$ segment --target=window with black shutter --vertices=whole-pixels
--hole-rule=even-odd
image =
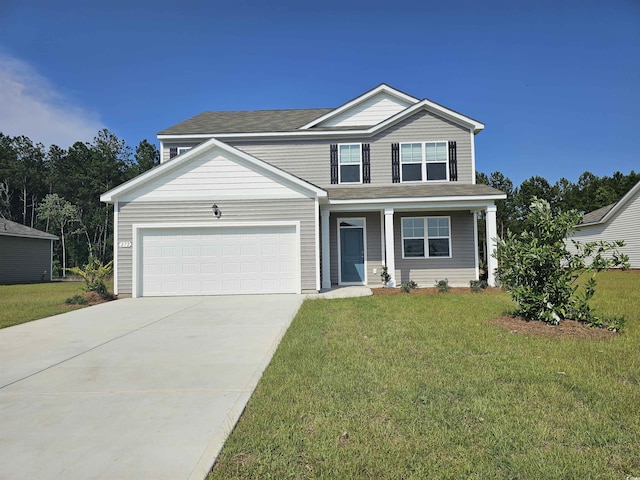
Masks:
[[[330,144],[330,164],[331,180],[331,184],[338,184],[338,148],[337,144]]]
[[[391,146],[391,153],[392,175],[392,183],[400,183],[400,163],[399,144],[394,142]]]
[[[370,144],[362,144],[362,183],[370,183]]]
[[[449,153],[449,177],[450,181],[458,181],[457,162],[457,154],[456,141],[448,141]]]
[[[178,155],[178,151],[177,147],[171,147],[170,150],[169,158],[171,159],[177,156]]]

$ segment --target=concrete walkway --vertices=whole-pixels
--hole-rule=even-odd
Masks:
[[[303,299],[302,295],[267,295],[261,296],[193,297],[125,299],[0,330],[0,479],[201,479],[205,477],[227,436],[232,429]]]

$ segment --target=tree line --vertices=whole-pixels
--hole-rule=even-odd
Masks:
[[[617,171],[610,176],[600,177],[585,170],[574,183],[564,177],[552,184],[542,176],[532,176],[515,188],[511,180],[499,171],[493,172],[489,175],[480,172],[476,173],[476,183],[489,185],[506,193],[507,198],[496,202],[497,209],[496,218],[498,238],[505,240],[509,231],[518,234],[525,230],[528,226],[530,206],[534,198],[547,201],[553,214],[559,214],[575,210],[583,215],[618,201],[636,184],[640,181],[640,172],[631,171],[628,175]],[[480,246],[480,256],[486,263],[486,241],[484,220],[481,214],[478,223]]]
[[[534,197],[545,200],[550,204],[552,211],[557,213],[572,210],[585,214],[616,202],[620,199],[636,184],[640,181],[640,173],[633,171],[626,175],[618,171],[611,176],[599,177],[590,172],[586,171],[580,175],[576,184],[563,177],[552,185],[544,178],[540,176],[533,176],[521,183],[519,187],[514,187],[513,182],[499,171],[494,172],[489,175],[480,172],[476,173],[476,183],[489,185],[506,193],[507,198],[497,202],[497,224],[499,237],[504,238],[508,230],[518,234],[522,229],[529,211],[529,207]]]
[[[41,143],[35,143],[25,136],[8,136],[0,133],[0,217],[58,235],[62,241],[55,243],[54,258],[58,265],[70,267],[85,265],[92,256],[106,263],[113,258],[113,206],[99,202],[101,194],[157,165],[159,161],[159,152],[154,144],[143,139],[134,150],[110,131],[105,129],[98,132],[92,142],[76,142],[66,150],[55,145],[46,149]],[[575,183],[563,177],[552,185],[542,176],[533,176],[516,187],[510,179],[499,171],[488,174],[477,172],[476,182],[489,185],[505,192],[508,198],[497,202],[497,224],[499,238],[505,238],[507,231],[520,232],[525,224],[530,205],[534,197],[548,201],[554,211],[559,212],[574,209],[586,213],[618,201],[640,180],[640,174],[632,170],[628,175],[617,171],[611,176],[599,177],[590,172],[583,172]],[[484,221],[478,224],[484,248]]]
[[[66,150],[55,145],[47,149],[40,143],[35,143],[26,136],[7,136],[0,132],[0,217],[60,236],[61,242],[54,242],[54,274],[61,273],[61,266],[73,267],[86,264],[91,256],[106,263],[113,258],[113,206],[101,203],[99,199],[101,194],[159,164],[159,153],[156,146],[145,140],[141,141],[134,150],[109,130],[100,130],[91,142],[76,142]]]

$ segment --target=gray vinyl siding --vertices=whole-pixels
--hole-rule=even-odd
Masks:
[[[469,286],[469,281],[476,279],[475,258],[474,216],[469,212],[421,212],[399,213],[394,216],[396,283],[399,285],[410,280],[415,281],[419,286],[428,287],[434,287],[437,280],[448,279],[450,286]],[[402,229],[401,218],[406,217],[420,217],[449,216],[451,220],[451,258],[402,259]]]
[[[255,200],[247,201],[237,200],[218,203],[224,215],[218,220],[212,216],[211,205],[213,201],[134,202],[128,203],[120,203],[118,218],[118,242],[133,242],[132,224],[157,223],[185,224],[190,223],[208,223],[214,226],[221,226],[227,223],[252,222],[257,224],[278,221],[300,221],[301,290],[316,290],[316,259],[315,224],[317,216],[314,199],[285,199],[264,201]],[[130,248],[118,247],[118,293],[127,295],[132,293],[132,256],[135,245]]]
[[[383,263],[381,240],[381,228],[380,211],[363,213],[353,212],[335,212],[330,214],[330,253],[331,283],[335,285],[339,283],[338,255],[338,218],[365,218],[366,242],[366,248],[365,267],[367,274],[367,284],[370,286],[381,286],[380,270]],[[376,273],[372,272],[376,268]]]
[[[387,185],[392,183],[391,168],[391,143],[435,141],[448,141],[453,140],[457,142],[458,183],[472,183],[475,174],[472,167],[471,136],[470,131],[427,111],[421,111],[397,124],[372,137],[364,138],[360,137],[316,140],[298,140],[248,141],[233,140],[226,142],[241,150],[312,183],[321,187],[331,186],[329,146],[334,143],[369,143],[371,150],[371,185]]]
[[[629,199],[606,223],[583,227],[574,233],[570,238],[583,243],[602,240],[607,241],[624,240],[626,245],[619,250],[629,256],[630,267],[636,269],[640,269],[640,191],[634,197]],[[568,242],[569,250],[574,251],[573,244]]]
[[[0,235],[0,284],[11,284],[49,281],[51,273],[51,239],[40,239]]]
[[[192,148],[208,139],[191,139],[193,140],[185,139],[187,140],[173,141],[164,141],[163,145],[162,154],[162,158],[165,162],[170,160],[170,149],[180,147],[188,147]]]
[[[436,281],[447,278],[451,286],[468,286],[470,280],[476,279],[475,257],[474,216],[468,212],[430,212],[395,213],[394,218],[396,280],[398,284],[413,280],[421,286],[428,287],[434,286]],[[402,231],[401,218],[406,217],[435,216],[449,216],[451,220],[451,242],[452,258],[410,259],[402,259]],[[338,243],[338,218],[366,218],[366,243],[367,249],[365,261],[367,276],[367,284],[372,287],[381,286],[380,274],[383,261],[381,222],[380,212],[333,212],[330,216],[330,234],[331,284],[339,284],[338,264],[339,260]]]

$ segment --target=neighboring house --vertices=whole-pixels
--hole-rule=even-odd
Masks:
[[[621,252],[629,256],[630,268],[640,269],[640,181],[619,201],[584,215],[582,223],[569,238],[583,243],[600,240],[608,241],[625,240],[625,247],[619,248]]]
[[[52,265],[53,241],[58,239],[58,237],[18,223],[0,218],[0,284],[12,284],[51,281]]]
[[[466,286],[479,276],[476,213],[486,212],[488,245],[496,247],[495,200],[507,198],[501,191],[475,183],[475,137],[485,126],[478,121],[426,99],[421,100],[383,84],[337,108],[226,112],[205,112],[160,132],[161,165],[101,195],[101,200],[115,205],[115,281],[117,293],[133,296],[305,292],[316,291],[336,285],[381,285],[381,266],[387,265],[393,286],[412,279],[422,286],[433,286],[437,280],[448,279],[451,285]],[[489,282],[494,284],[495,259],[489,258]]]

